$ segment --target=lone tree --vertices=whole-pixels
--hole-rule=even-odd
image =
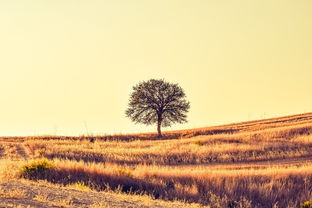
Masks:
[[[129,101],[129,105],[126,111],[126,116],[136,123],[142,123],[148,125],[152,124],[157,123],[158,136],[161,137],[161,126],[165,127],[170,126],[174,123],[183,123],[187,122],[186,118],[186,114],[190,108],[190,104],[185,98],[185,94],[182,88],[177,84],[168,83],[162,79],[157,80],[155,79],[150,79],[150,80],[141,82],[133,87],[133,91],[130,97]]]

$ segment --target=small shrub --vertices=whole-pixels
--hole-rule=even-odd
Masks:
[[[312,208],[312,200],[311,200],[309,201],[308,201],[301,203],[300,207],[303,208]]]
[[[49,171],[53,168],[53,163],[45,158],[43,158],[35,161],[33,161],[28,163],[21,168],[20,177],[31,179],[40,179],[44,178]]]
[[[89,142],[94,143],[96,139],[97,138],[91,137],[89,138]]]
[[[193,143],[200,146],[203,146],[205,143],[200,140],[196,141]]]

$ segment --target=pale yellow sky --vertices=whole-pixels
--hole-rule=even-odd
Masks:
[[[135,1],[117,0],[106,1],[100,0],[1,0],[0,5],[0,91],[1,98],[0,119],[0,135],[35,135],[46,134],[79,135],[88,133],[98,134],[155,131],[155,126],[134,125],[124,114],[132,87],[140,81],[152,78],[163,78],[171,82],[179,83],[184,89],[191,104],[187,124],[173,126],[163,130],[200,127],[259,118],[301,113],[312,111],[312,0],[242,0],[238,1],[220,0],[159,0],[155,1],[139,0]]]

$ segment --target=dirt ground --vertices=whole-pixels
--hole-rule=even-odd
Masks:
[[[27,208],[40,208],[44,207],[49,208],[61,208],[59,207],[68,208],[76,207],[93,208],[145,208],[149,207],[162,208],[191,208],[200,207],[198,204],[187,204],[180,202],[167,202],[159,200],[154,200],[147,196],[130,195],[108,192],[99,192],[79,190],[65,187],[60,187],[42,182],[37,183],[24,180],[11,180],[0,184],[0,208],[14,207]]]

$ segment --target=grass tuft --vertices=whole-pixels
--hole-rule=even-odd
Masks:
[[[89,186],[85,185],[86,184],[82,181],[77,181],[79,182],[73,183],[71,184],[67,186],[67,187],[75,189],[80,190],[90,191],[91,190]]]
[[[311,200],[309,201],[308,201],[301,203],[300,207],[303,208],[312,208],[312,200]]]

